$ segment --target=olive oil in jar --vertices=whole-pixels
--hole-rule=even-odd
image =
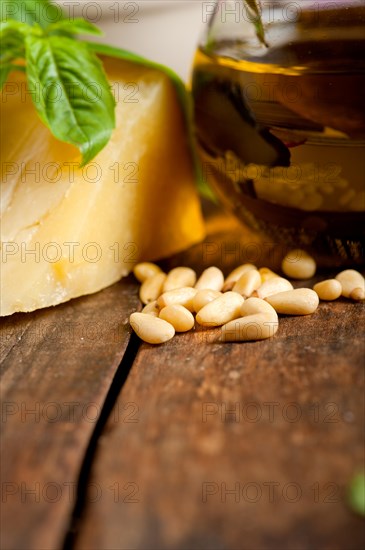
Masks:
[[[199,49],[196,55],[192,82],[197,142],[202,155],[204,172],[213,181],[219,178],[218,195],[224,180],[227,193],[227,181],[231,181],[231,189],[271,203],[307,211],[359,212],[365,210],[364,176],[365,172],[365,71],[352,72],[350,60],[354,63],[361,50],[360,43],[347,44],[347,71],[338,71],[328,63],[326,72],[316,70],[319,63],[317,51],[316,61],[286,67],[278,64],[280,57],[287,58],[286,51],[276,51],[271,62],[240,60],[228,57],[229,45],[222,45],[223,56],[219,54],[219,47],[210,55]],[[291,57],[303,61],[303,52],[310,51],[311,45],[302,43],[292,47]],[[327,48],[335,50],[336,44],[327,44]]]
[[[338,0],[334,3],[301,1],[293,18],[287,15],[293,3],[282,0],[264,0],[261,13],[265,40],[261,40],[252,19],[236,17],[233,22],[221,11],[228,7],[248,5],[248,2],[218,2],[208,26],[208,31],[196,53],[192,75],[192,87],[196,141],[202,164],[203,179],[208,181],[221,201],[243,221],[275,242],[295,247],[302,246],[313,252],[323,265],[341,265],[365,262],[365,8],[362,0]]]

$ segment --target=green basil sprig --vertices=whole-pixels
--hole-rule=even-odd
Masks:
[[[48,0],[8,0],[2,4],[1,19],[10,19],[30,24],[31,25],[36,23],[45,29],[51,22],[53,22],[65,19],[63,11],[60,7]]]
[[[250,10],[253,12],[254,16],[253,22],[255,26],[256,34],[259,40],[263,45],[267,46],[265,37],[264,26],[262,21],[260,8],[259,4],[259,0],[243,0],[244,3],[246,3]]]
[[[358,473],[353,476],[348,487],[348,501],[353,511],[365,517],[365,473]]]
[[[34,104],[39,116],[55,137],[62,141],[75,145],[81,151],[83,165],[91,161],[108,142],[115,125],[115,101],[101,63],[88,44],[74,38],[78,34],[101,34],[99,29],[83,19],[68,20],[63,18],[48,24],[43,16],[35,20],[24,14],[24,5],[32,4],[32,9],[38,2],[43,9],[46,5],[54,7],[46,0],[31,0],[21,2],[14,0],[14,5],[23,4],[23,18],[8,19],[0,23],[1,52],[0,57],[0,83],[4,84],[12,70],[25,70],[29,89]],[[34,14],[34,8],[29,14]],[[42,14],[42,10],[37,11]]]

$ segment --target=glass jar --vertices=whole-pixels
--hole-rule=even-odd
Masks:
[[[203,178],[207,178],[220,200],[248,225],[270,237],[275,242],[307,248],[328,264],[364,263],[365,223],[365,7],[363,0],[301,0],[297,2],[280,0],[241,0],[216,3],[204,37],[196,53],[192,78],[196,140],[202,162]],[[257,4],[260,16],[254,11]]]

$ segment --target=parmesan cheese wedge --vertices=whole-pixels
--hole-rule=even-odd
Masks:
[[[79,296],[96,292],[114,283],[131,271],[136,262],[143,260],[155,260],[178,252],[201,240],[204,235],[204,227],[194,181],[194,171],[181,104],[174,84],[164,71],[139,63],[106,57],[103,62],[117,100],[116,116],[117,126],[108,145],[85,168],[79,168],[80,157],[77,149],[54,138],[38,117],[27,91],[24,76],[20,73],[12,73],[3,90],[1,106],[1,316],[53,306]]]

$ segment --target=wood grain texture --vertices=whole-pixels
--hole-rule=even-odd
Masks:
[[[137,285],[130,278],[94,295],[74,300],[66,304],[29,314],[16,314],[1,321],[1,362],[2,436],[1,440],[2,490],[2,534],[1,549],[6,550],[52,550],[61,548],[75,502],[77,480],[86,449],[115,373],[129,341],[130,329],[126,321],[130,312],[138,308]]]
[[[157,347],[142,345],[99,444],[89,482],[89,489],[75,544],[77,550],[104,549],[235,550],[308,550],[313,548],[359,550],[364,536],[364,521],[352,514],[346,503],[346,485],[353,474],[363,467],[364,355],[364,306],[340,299],[337,303],[322,303],[314,315],[306,317],[282,317],[278,333],[272,340],[235,344],[217,344],[215,330],[201,330],[176,336],[172,341]],[[164,264],[164,268],[181,264],[202,268],[215,263],[226,271],[238,264],[237,257],[224,253],[236,242],[239,250],[247,249],[247,236],[232,226],[229,235],[219,228],[206,242]],[[124,403],[134,403],[137,413],[132,423],[119,416]],[[259,265],[276,266],[262,255]],[[209,261],[204,255],[207,242],[211,243]],[[96,499],[94,486],[104,488]]]
[[[81,492],[85,490],[84,511],[78,524],[73,546],[78,550],[102,549],[241,550],[297,550],[317,548],[332,550],[358,550],[363,539],[363,521],[351,513],[346,504],[345,487],[352,475],[363,466],[364,356],[364,306],[341,300],[333,304],[322,303],[315,315],[304,318],[282,317],[278,334],[270,341],[235,344],[218,344],[215,331],[198,329],[157,347],[142,345],[126,382],[99,440],[91,474]],[[129,340],[128,313],[138,308],[137,286],[132,277],[100,293],[28,315],[16,315],[1,321],[0,366],[2,377],[2,549],[7,550],[61,550],[76,500],[76,483],[95,424]],[[208,236],[205,242],[160,263],[165,270],[178,265],[192,266],[199,272],[213,263],[221,267],[226,274],[239,263],[249,261],[278,270],[286,246],[261,239],[215,209],[208,216]]]

